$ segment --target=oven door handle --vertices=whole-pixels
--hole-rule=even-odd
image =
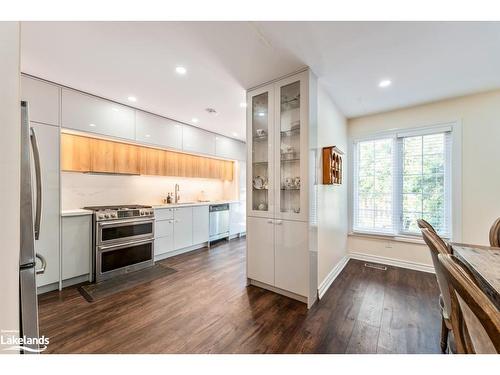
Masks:
[[[124,243],[120,243],[111,245],[102,246],[98,246],[98,250],[101,251],[106,251],[111,249],[115,249],[128,247],[138,245],[155,242],[153,237],[150,238],[145,240],[137,241],[132,241]]]
[[[98,222],[98,226],[102,227],[113,226],[120,226],[130,224],[137,224],[154,223],[155,219],[146,219],[142,220],[132,219],[134,220],[130,220],[110,221]]]

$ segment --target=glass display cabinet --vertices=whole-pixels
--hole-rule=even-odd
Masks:
[[[248,283],[277,292],[306,303],[311,306],[317,297],[317,263],[315,245],[318,241],[312,241],[313,227],[317,223],[315,195],[310,193],[314,188],[316,172],[316,127],[309,126],[310,122],[315,124],[317,114],[316,101],[316,79],[310,70],[306,70],[260,86],[247,92],[247,191],[252,193],[247,195],[247,275]]]

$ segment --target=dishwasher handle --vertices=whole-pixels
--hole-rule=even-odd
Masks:
[[[229,204],[225,203],[227,204],[220,204],[210,205],[209,208],[209,212],[230,211],[229,210]]]

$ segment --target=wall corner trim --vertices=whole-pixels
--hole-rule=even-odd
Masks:
[[[348,257],[350,259],[354,259],[369,262],[378,263],[386,265],[408,269],[424,272],[431,273],[435,273],[434,267],[431,265],[397,259],[379,256],[362,253],[356,252],[349,252]]]
[[[326,277],[321,283],[318,289],[318,296],[320,300],[326,292],[334,281],[344,268],[350,259],[348,255],[345,255],[332,269]]]

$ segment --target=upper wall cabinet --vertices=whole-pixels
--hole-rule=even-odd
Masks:
[[[239,160],[246,160],[246,147],[245,143],[237,141],[233,139],[217,135],[216,138],[216,156],[224,158]]]
[[[126,139],[135,140],[135,111],[128,107],[124,106],[102,99],[91,96],[75,91],[66,89],[62,89],[62,126],[68,128],[86,132],[91,132]]]
[[[60,87],[35,79],[23,76],[21,78],[21,99],[29,102],[30,121],[59,126],[59,121]]]
[[[140,111],[136,111],[136,140],[140,142],[182,150],[182,135],[183,131],[182,129],[183,125],[167,119]]]
[[[210,155],[216,155],[216,136],[212,133],[192,126],[184,125],[183,128],[183,151],[198,153]]]

